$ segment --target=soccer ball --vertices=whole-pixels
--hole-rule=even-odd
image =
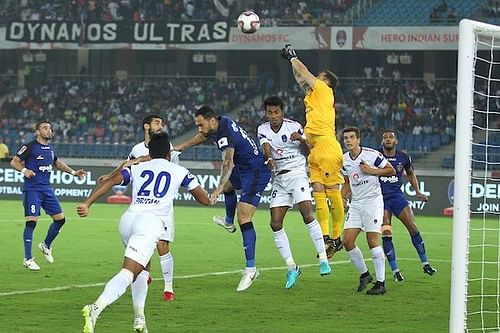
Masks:
[[[244,33],[248,34],[256,32],[259,29],[260,25],[260,21],[259,16],[255,13],[251,11],[245,11],[239,15],[237,22],[239,29]]]

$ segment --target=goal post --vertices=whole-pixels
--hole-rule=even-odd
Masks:
[[[493,170],[499,166],[496,157],[489,156],[490,152],[498,153],[498,129],[493,128],[496,120],[500,120],[500,112],[494,105],[500,97],[500,27],[466,19],[460,21],[459,31],[456,120],[453,222],[449,332],[500,332],[500,221],[497,212],[471,208],[472,182],[480,182],[485,187],[493,183],[497,186],[499,180],[492,176]],[[488,201],[485,194],[483,201],[486,206],[492,202],[498,202],[498,198],[493,197],[492,201]],[[475,155],[480,149],[483,154]],[[471,214],[477,218],[471,221]],[[477,222],[481,217],[483,221]]]

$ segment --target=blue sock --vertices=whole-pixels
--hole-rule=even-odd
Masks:
[[[252,222],[248,222],[240,226],[242,234],[245,254],[246,260],[246,267],[255,267],[255,253],[256,235],[254,227]]]
[[[411,239],[414,246],[415,247],[420,258],[421,263],[425,264],[428,263],[427,257],[426,254],[424,242],[419,232],[415,233],[417,234],[411,236]]]
[[[237,197],[235,192],[234,190],[230,192],[224,192],[225,201],[226,217],[226,223],[230,224],[234,224],[234,218],[236,210],[237,202]]]
[[[32,221],[27,221],[25,225],[25,228],[23,234],[24,247],[25,257],[27,259],[31,259],[32,257],[32,245],[33,233],[36,226],[36,222]]]
[[[62,219],[57,221],[54,220],[52,224],[50,226],[47,233],[46,237],[44,241],[48,248],[50,248],[53,241],[59,233],[60,229],[61,229],[65,222],[65,218]]]
[[[392,272],[399,270],[398,267],[396,259],[396,254],[394,246],[392,240],[392,236],[382,236],[383,249],[388,261],[391,268]]]

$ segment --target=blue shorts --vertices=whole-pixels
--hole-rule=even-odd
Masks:
[[[409,204],[405,197],[402,194],[400,195],[384,196],[383,201],[384,199],[384,210],[388,211],[394,215],[399,217],[401,213]]]
[[[52,189],[48,190],[40,191],[23,191],[22,197],[24,209],[25,216],[40,216],[40,211],[42,207],[48,215],[52,216],[57,214],[62,213],[62,209]]]
[[[269,169],[263,165],[262,168],[250,170],[241,170],[235,166],[230,177],[230,181],[235,190],[241,190],[240,202],[244,202],[252,205],[258,207],[262,194],[262,193],[271,179],[271,173]]]

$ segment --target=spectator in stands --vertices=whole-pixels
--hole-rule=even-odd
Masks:
[[[456,23],[457,21],[457,16],[458,18],[457,12],[455,8],[456,7],[452,7],[448,15],[447,19],[448,23]]]
[[[4,138],[0,137],[0,159],[3,159],[9,157],[9,149],[5,142]]]

